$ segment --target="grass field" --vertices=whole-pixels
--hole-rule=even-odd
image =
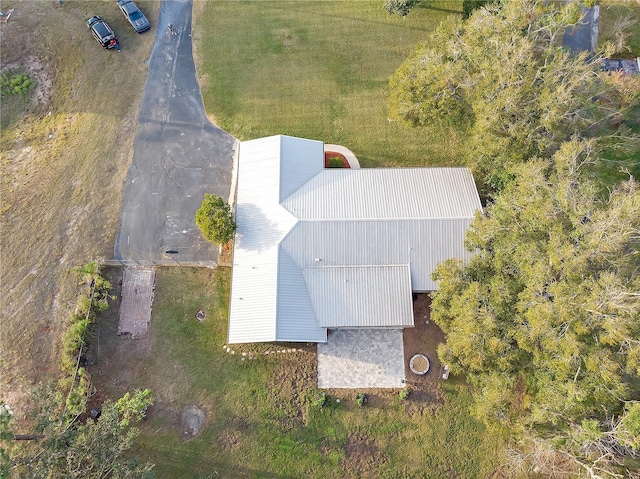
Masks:
[[[100,389],[118,395],[129,389],[150,387],[156,395],[156,404],[142,427],[143,432],[136,454],[155,463],[158,478],[268,477],[273,478],[379,477],[488,478],[500,463],[503,439],[491,435],[468,415],[469,396],[465,388],[451,382],[443,384],[443,404],[427,404],[415,399],[400,401],[396,392],[374,394],[363,408],[357,407],[351,392],[344,392],[339,403],[337,393],[330,396],[324,409],[312,406],[312,399],[316,393],[315,355],[309,351],[263,356],[245,361],[239,349],[234,355],[225,351],[230,270],[224,268],[212,269],[169,268],[157,269],[156,295],[149,339],[135,341],[116,338],[117,309],[99,323],[99,338],[93,343],[97,365],[92,374]],[[185,442],[180,434],[180,412],[189,405],[200,406],[207,414],[206,428],[194,439]],[[200,323],[194,316],[199,309],[205,311],[207,317]]]
[[[636,2],[622,2],[615,0],[603,0],[600,5],[599,42],[610,41],[616,44],[620,37],[616,35],[616,24],[626,24],[622,37],[627,47],[618,56],[625,58],[635,58],[640,57],[640,3]]]
[[[431,129],[411,130],[387,118],[388,79],[418,42],[427,41],[430,34],[445,17],[460,14],[461,1],[439,1],[433,9],[417,8],[405,19],[383,12],[381,0],[365,1],[340,1],[234,2],[216,1],[198,4],[194,30],[194,45],[206,109],[220,126],[242,140],[281,133],[341,144],[351,149],[364,166],[456,165],[458,138],[454,132]]]
[[[146,64],[153,42],[154,31],[138,36],[126,22],[113,0],[91,1],[67,0],[62,6],[55,2],[8,0],[2,2],[2,10],[15,9],[9,22],[0,24],[0,59],[3,68],[9,66],[36,74],[39,91],[27,106],[3,101],[1,106],[2,132],[0,143],[0,222],[0,398],[9,402],[20,417],[24,400],[32,385],[57,373],[56,345],[65,322],[74,307],[77,281],[69,272],[72,267],[83,265],[94,258],[111,256],[119,222],[122,189],[130,160],[138,110],[146,75]],[[84,22],[93,14],[99,14],[109,21],[121,40],[122,53],[104,51],[90,34]],[[142,0],[139,4],[154,23],[160,3]]]

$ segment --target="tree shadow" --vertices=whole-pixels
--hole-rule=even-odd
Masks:
[[[417,8],[425,10],[430,10],[456,14],[461,14],[464,13],[460,10],[455,10],[446,8],[438,7],[433,5],[419,3],[413,8]]]

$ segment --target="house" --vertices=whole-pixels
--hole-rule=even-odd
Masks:
[[[237,227],[234,249],[228,338],[229,344],[276,341],[325,343],[328,330],[400,329],[413,326],[412,293],[431,291],[438,287],[430,275],[437,264],[449,258],[469,259],[470,254],[464,247],[465,232],[481,205],[471,172],[465,168],[420,168],[324,169],[324,144],[319,141],[278,135],[244,142],[239,145],[237,194],[235,207]]]

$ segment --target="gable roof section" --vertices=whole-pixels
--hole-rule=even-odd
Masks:
[[[420,168],[402,169],[324,170],[324,143],[279,135],[240,143],[236,215],[237,230],[235,240],[229,326],[229,343],[280,341],[326,342],[326,327],[369,327],[405,325],[412,319],[410,292],[437,289],[430,275],[437,263],[451,257],[466,259],[471,255],[464,249],[464,235],[477,210],[482,210],[471,172],[464,168]],[[367,288],[381,290],[385,282],[389,294],[364,294]],[[339,282],[353,280],[353,288],[337,288]]]
[[[410,264],[411,286],[414,291],[430,291],[438,288],[430,275],[437,264],[449,258],[470,259],[471,255],[464,247],[464,237],[472,218],[457,219],[401,219],[397,220],[307,221],[299,221],[290,233],[281,243],[280,248],[289,254],[298,266],[302,269],[320,264],[324,266]]]
[[[467,168],[381,168],[359,169],[326,169],[302,186],[281,204],[295,216],[300,219],[333,220],[361,220],[366,219],[377,220],[400,219],[443,219],[472,218],[481,207],[473,177]]]
[[[229,342],[263,342],[276,340],[276,329],[278,246],[282,239],[296,223],[297,219],[279,205],[281,178],[282,137],[277,136],[241,143],[239,153],[241,160],[238,165],[238,178],[236,212],[236,221],[238,228],[235,237],[234,260],[232,280],[231,305],[234,320],[229,322]]]
[[[399,328],[413,326],[413,309],[411,291],[410,269],[407,265],[306,267],[302,270],[319,326],[323,328],[361,328],[392,327]]]
[[[302,270],[286,252],[281,249],[279,256],[276,335],[277,341],[289,341],[294,342],[304,338],[306,342],[326,342],[327,336],[326,329],[318,323],[305,281]]]

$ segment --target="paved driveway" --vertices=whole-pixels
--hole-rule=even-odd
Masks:
[[[579,23],[565,32],[563,36],[563,46],[567,47],[575,56],[584,51],[591,52],[595,52],[597,47],[599,23],[599,6],[591,8],[580,6],[583,17]]]
[[[191,23],[192,0],[176,1],[164,0],[161,6],[134,146],[133,159],[127,176],[122,207],[121,225],[115,247],[115,259],[146,264],[147,262],[213,265],[217,258],[217,249],[203,239],[194,222],[195,212],[200,206],[204,193],[213,193],[227,199],[229,195],[235,141],[233,137],[210,123],[205,114],[192,56]],[[177,34],[172,34],[167,27],[170,22]]]

